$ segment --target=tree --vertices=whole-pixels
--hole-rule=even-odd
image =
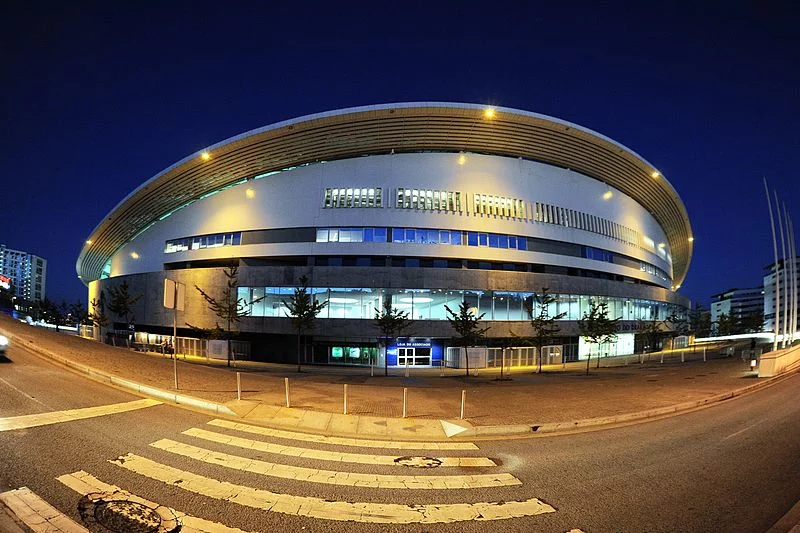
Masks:
[[[637,330],[641,332],[645,337],[647,343],[645,347],[648,353],[655,351],[658,346],[659,338],[662,332],[662,327],[661,329],[662,322],[656,319],[650,320],[637,320]]]
[[[763,331],[764,319],[763,312],[757,310],[743,316],[739,322],[741,333],[755,333]]]
[[[89,325],[91,322],[88,313],[86,309],[80,301],[76,301],[75,303],[69,305],[69,314],[71,318],[71,322],[77,326],[84,325]]]
[[[319,302],[314,300],[308,289],[309,279],[304,275],[299,278],[300,286],[295,288],[293,295],[289,300],[282,301],[289,311],[285,314],[292,319],[292,325],[297,331],[297,371],[301,373],[301,353],[300,349],[301,339],[303,332],[314,328],[314,321],[319,313],[325,308],[328,302]]]
[[[90,303],[91,311],[88,316],[94,327],[98,328],[98,334],[101,344],[103,341],[102,329],[108,325],[109,320],[105,310],[105,293],[101,290],[99,297],[92,299]]]
[[[689,331],[696,337],[707,337],[711,335],[712,324],[710,312],[700,304],[697,304],[689,313]]]
[[[232,354],[230,341],[233,334],[233,327],[240,322],[241,317],[249,315],[249,306],[261,300],[261,298],[248,302],[242,298],[238,298],[238,266],[234,266],[222,270],[227,281],[219,299],[215,298],[195,284],[195,288],[206,301],[210,310],[221,320],[226,324],[224,337],[227,342],[227,367],[231,365]],[[186,324],[194,329],[200,329],[190,325]],[[221,329],[218,323],[216,329]]]
[[[616,334],[621,317],[614,319],[608,319],[608,310],[606,302],[597,303],[593,300],[590,300],[590,309],[588,313],[584,313],[582,319],[578,321],[578,326],[582,336],[591,344],[597,344],[599,349],[602,344],[613,342],[616,338]],[[586,374],[588,375],[591,355],[590,351],[587,360]],[[600,354],[598,354],[597,366],[599,367]]]
[[[14,309],[14,303],[16,290],[13,284],[11,284],[8,289],[0,288],[0,308]]]
[[[412,322],[407,311],[401,311],[391,306],[391,295],[386,295],[383,300],[382,310],[375,309],[375,325],[380,332],[380,336],[383,340],[384,350],[384,364],[385,376],[388,376],[388,359],[387,355],[389,339],[398,337],[400,334],[411,326]]]
[[[479,323],[485,315],[485,312],[476,317],[466,301],[462,301],[459,307],[459,312],[455,313],[446,305],[447,318],[451,326],[457,332],[457,337],[453,338],[454,343],[458,346],[466,347],[478,345],[484,338],[489,328],[481,328]],[[469,376],[469,354],[467,350],[465,355],[466,369],[466,376]]]
[[[109,295],[108,310],[117,315],[118,318],[122,319],[126,326],[135,319],[133,312],[133,307],[143,295],[134,296],[130,294],[127,281],[123,281],[119,286],[109,286],[108,291]]]
[[[736,323],[736,319],[732,317],[725,313],[721,313],[716,322],[716,330],[718,336],[727,336],[735,334]]]
[[[525,305],[534,333],[532,339],[534,346],[536,346],[538,354],[538,372],[541,373],[542,369],[542,350],[544,346],[549,345],[554,337],[560,332],[560,328],[555,322],[564,318],[567,313],[563,312],[551,317],[549,314],[549,308],[552,303],[556,302],[556,297],[548,293],[549,288],[543,287],[541,293],[534,293],[531,299],[525,301]],[[534,310],[534,302],[536,307]]]

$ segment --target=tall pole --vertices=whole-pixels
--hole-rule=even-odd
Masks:
[[[773,351],[777,351],[778,326],[780,310],[779,305],[779,300],[780,296],[779,291],[778,265],[777,246],[774,218],[767,182],[765,177],[763,178],[770,217],[773,244],[774,258],[775,286],[774,300],[775,314],[773,332],[774,330],[773,345]]]
[[[784,306],[782,330],[783,335],[781,345],[782,349],[786,347],[786,337],[787,325],[786,312],[788,309],[788,285],[786,276],[787,264],[787,259],[785,245],[784,232],[780,206],[777,195],[777,191],[773,190],[776,204],[776,208],[778,220],[778,226],[780,231],[781,247],[783,258],[783,262],[782,266],[784,298],[783,297]]]
[[[792,293],[792,312],[789,326],[792,330],[791,341],[794,341],[795,336],[797,333],[797,253],[797,244],[794,239],[794,225],[791,218],[789,218],[789,253],[792,258],[792,284],[793,288]]]

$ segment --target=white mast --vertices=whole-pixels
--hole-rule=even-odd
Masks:
[[[780,313],[779,300],[780,295],[779,292],[778,265],[777,247],[776,236],[773,212],[768,188],[766,178],[763,177],[770,218],[772,234],[774,257],[775,281],[775,290],[774,303],[775,309],[773,347],[773,351],[777,350],[778,329],[779,317]]]

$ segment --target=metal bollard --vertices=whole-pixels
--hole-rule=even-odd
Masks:
[[[685,361],[685,351],[682,350],[681,353],[681,362],[684,363]]]
[[[407,417],[407,397],[408,389],[404,387],[403,390],[403,413],[402,417],[405,418]]]
[[[290,403],[289,384],[289,379],[287,376],[285,379],[284,377],[285,387],[285,404],[287,408],[290,407]]]
[[[464,420],[465,416],[465,410],[466,394],[467,390],[462,390],[461,401],[461,408],[460,419]]]
[[[237,400],[241,400],[241,377],[240,372],[236,372],[237,384]]]
[[[704,347],[703,350],[703,361],[706,362],[707,362],[706,353],[706,347]]]
[[[347,384],[344,384],[344,393],[343,410],[343,414],[347,415]]]

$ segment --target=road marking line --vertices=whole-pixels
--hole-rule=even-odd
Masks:
[[[79,420],[137,410],[161,404],[162,402],[150,399],[142,399],[129,402],[100,406],[28,415],[4,418],[0,418],[0,432],[22,429]]]
[[[113,485],[107,484],[84,471],[79,471],[74,473],[62,475],[56,479],[66,486],[83,496],[95,493],[117,493],[121,498],[140,503],[151,508],[159,507],[159,504],[147,500]],[[247,533],[242,530],[219,523],[188,515],[175,509],[169,508],[179,519],[181,526],[180,533]]]
[[[385,503],[330,501],[317,498],[274,493],[264,490],[217,480],[174,468],[136,455],[128,455],[108,462],[149,478],[201,495],[253,508],[294,515],[330,520],[378,523],[446,523],[471,520],[481,521],[496,520],[556,512],[553,507],[535,498],[522,501],[408,505]]]
[[[15,490],[0,493],[0,500],[12,511],[14,515],[35,533],[89,533],[89,530],[83,527],[56,509],[28,488],[22,487]]]
[[[227,435],[196,428],[191,428],[183,432],[183,434],[205,440],[229,445],[247,449],[252,449],[268,453],[311,459],[351,463],[383,465],[397,466],[396,456],[361,454],[312,449],[281,445]],[[492,467],[497,466],[495,462],[488,458],[482,457],[437,457],[443,467]]]
[[[162,439],[149,445],[155,448],[210,464],[272,477],[332,485],[366,487],[384,489],[425,489],[434,490],[467,489],[521,485],[521,481],[512,475],[507,473],[472,475],[419,476],[411,475],[391,475],[356,473],[316,469],[273,463],[214,451],[166,439]]]
[[[282,430],[272,429],[218,419],[207,422],[211,425],[264,436],[293,440],[299,440],[318,443],[357,447],[399,449],[420,450],[477,450],[478,446],[470,442],[424,442],[402,441],[388,441],[325,436]]]
[[[755,423],[740,430],[723,438],[722,440],[724,441],[731,438],[743,433],[747,431],[760,423],[761,422],[755,422]]]
[[[47,407],[44,403],[20,389],[13,385],[5,379],[1,378],[0,377],[0,381],[6,384],[10,388],[22,395],[38,404]]]

